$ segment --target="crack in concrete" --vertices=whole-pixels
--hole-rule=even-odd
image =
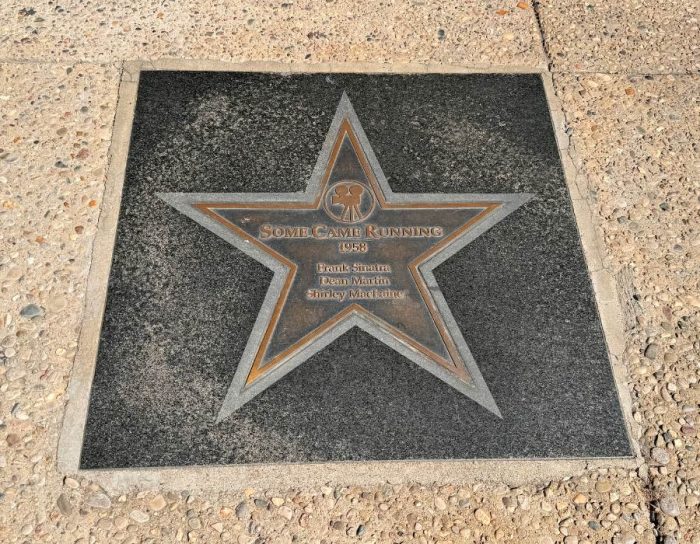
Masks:
[[[540,13],[541,9],[540,1],[536,0],[533,0],[533,11],[541,43],[542,48],[547,64],[547,69],[551,74],[553,71],[553,63],[552,58],[545,35]]]

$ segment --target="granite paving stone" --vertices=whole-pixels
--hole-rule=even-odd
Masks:
[[[368,76],[145,72],[142,76],[104,322],[82,458],[84,468],[189,464],[381,459],[626,456],[630,450],[539,76]],[[347,92],[394,192],[488,193],[533,193],[536,197],[436,269],[436,278],[504,417],[497,418],[362,331],[352,330],[216,425],[215,418],[271,279],[271,272],[159,200],[155,192],[286,192],[304,189],[342,92]]]

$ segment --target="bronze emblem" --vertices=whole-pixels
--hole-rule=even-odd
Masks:
[[[365,189],[361,182],[344,180],[335,184],[328,188],[324,202],[324,207],[329,216],[338,221],[345,223],[355,223],[363,221],[370,215],[375,205],[375,199],[371,191]]]
[[[160,198],[276,272],[220,412],[219,422],[353,326],[360,327],[495,414],[501,415],[433,276],[432,270],[476,237],[508,215],[531,197],[525,194],[474,195],[394,194],[388,185],[347,96],[343,96],[305,194],[160,194]]]

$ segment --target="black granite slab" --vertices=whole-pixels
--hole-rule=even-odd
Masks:
[[[142,72],[104,320],[81,461],[82,468],[338,460],[593,457],[629,456],[630,449],[540,79],[537,75],[287,75],[232,73]],[[393,191],[425,193],[535,193],[534,198],[437,268],[434,274],[504,418],[500,419],[366,333],[354,328],[217,425],[214,421],[232,379],[272,276],[269,270],[157,198],[155,192],[280,192],[304,190],[343,91],[347,92]]]

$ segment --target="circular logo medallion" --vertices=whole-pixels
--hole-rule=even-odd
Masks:
[[[325,195],[323,204],[325,210],[329,216],[337,221],[344,223],[357,223],[366,219],[373,211],[375,204],[375,198],[371,190],[365,185],[359,182],[351,180],[344,180],[334,184],[328,188]]]

